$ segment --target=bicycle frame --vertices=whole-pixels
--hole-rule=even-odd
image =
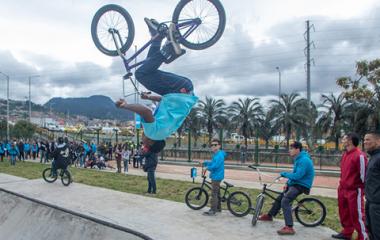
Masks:
[[[201,186],[202,189],[204,189],[204,187],[208,188],[210,190],[212,189],[211,182],[206,180],[207,177],[204,175],[202,175],[203,180]],[[226,200],[226,195],[229,193],[228,190],[229,187],[227,185],[226,187],[220,186],[220,189],[224,191],[223,195],[219,197],[224,200],[225,198]]]
[[[146,60],[140,61],[133,64],[131,64],[133,60],[135,60],[145,49],[151,45],[153,41],[160,37],[160,33],[152,37],[152,39],[147,42],[130,57],[128,58],[125,57],[125,54],[120,51],[120,46],[118,45],[122,45],[122,39],[118,31],[113,30],[115,29],[110,29],[109,31],[112,35],[117,51],[119,55],[123,60],[124,65],[126,69],[127,73],[130,73],[132,69],[143,64]],[[195,19],[181,20],[183,22],[176,24],[176,28],[179,30],[186,28],[190,28],[183,34],[183,38],[186,38],[203,22],[198,18]],[[165,24],[169,22],[164,22],[159,25],[164,24],[164,29],[168,29],[167,25]]]

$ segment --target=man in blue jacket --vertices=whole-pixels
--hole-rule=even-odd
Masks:
[[[202,213],[205,215],[211,216],[215,216],[217,212],[221,212],[220,193],[220,184],[224,177],[224,161],[226,154],[222,149],[221,151],[221,145],[219,139],[213,139],[210,146],[213,153],[214,153],[211,161],[204,161],[203,164],[210,173],[210,177],[212,181],[211,207],[209,211]]]
[[[280,235],[294,235],[295,233],[293,228],[292,209],[292,204],[293,200],[297,198],[300,194],[304,193],[309,194],[311,189],[314,177],[314,170],[313,163],[308,153],[302,150],[302,144],[299,142],[294,142],[290,147],[289,151],[289,155],[294,159],[294,167],[292,173],[286,172],[282,172],[279,174],[283,177],[288,179],[284,192],[280,194],[273,204],[268,214],[260,216],[259,220],[264,221],[272,221],[282,207],[282,209],[284,214],[285,226],[281,229],[276,232]]]

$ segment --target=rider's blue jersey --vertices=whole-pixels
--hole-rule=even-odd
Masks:
[[[144,134],[149,138],[153,140],[164,140],[173,133],[180,127],[187,116],[190,112],[192,108],[196,103],[198,101],[198,97],[191,95],[179,93],[171,93],[163,96],[158,107],[156,109],[154,113],[155,122],[149,123],[145,122],[142,118],[142,124],[144,128]]]

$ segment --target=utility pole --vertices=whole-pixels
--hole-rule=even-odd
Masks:
[[[280,103],[281,97],[281,72],[280,67],[276,67],[276,68],[278,71],[279,86],[279,91],[278,95],[279,101]]]
[[[9,76],[1,72],[0,73],[1,74],[6,77],[7,83],[7,141],[11,140],[10,139],[9,123]]]
[[[307,62],[306,63],[307,81],[307,96],[308,106],[310,109],[311,105],[311,77],[310,73],[311,61],[313,61],[310,56],[310,47],[312,44],[315,48],[314,44],[315,43],[310,40],[310,30],[312,27],[314,31],[314,24],[310,25],[310,21],[308,19],[306,22],[306,31],[304,35],[306,42],[306,49],[305,47],[306,54],[305,52]]]
[[[31,80],[34,76],[36,79],[36,77],[40,77],[40,75],[31,75],[33,76],[29,76],[29,121],[31,124]]]

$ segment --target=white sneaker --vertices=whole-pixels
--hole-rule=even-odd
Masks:
[[[177,34],[177,32],[176,25],[173,23],[171,23],[169,27],[169,40],[172,45],[174,50],[177,55],[181,55],[182,51],[182,50],[179,43],[178,42],[175,35]]]

